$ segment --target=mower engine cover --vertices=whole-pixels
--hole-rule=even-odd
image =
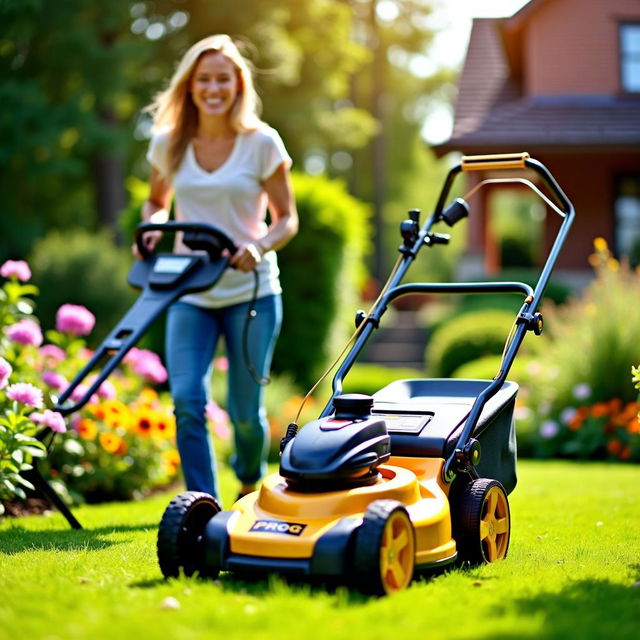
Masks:
[[[284,449],[280,464],[280,473],[296,491],[325,491],[373,483],[377,478],[377,467],[389,459],[391,443],[385,420],[370,413],[373,403],[372,397],[359,394],[347,394],[334,398],[335,415],[307,423]]]

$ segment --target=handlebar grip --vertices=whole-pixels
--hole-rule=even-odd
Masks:
[[[497,154],[470,156],[463,156],[461,160],[461,167],[463,171],[472,171],[506,169],[524,169],[526,160],[530,158],[529,153],[523,152],[521,153]]]
[[[207,223],[169,221],[164,223],[158,223],[144,222],[138,225],[135,231],[135,239],[139,252],[145,260],[150,258],[153,253],[148,251],[143,243],[143,236],[146,231],[160,231],[174,233],[181,231],[185,232],[185,236],[190,235],[192,242],[188,243],[185,238],[185,244],[194,249],[203,249],[207,251],[212,259],[215,259],[214,254],[218,254],[223,249],[227,249],[234,254],[237,248],[233,241],[223,231],[212,225]]]

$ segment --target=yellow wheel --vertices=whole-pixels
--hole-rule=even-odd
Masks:
[[[494,562],[504,559],[507,554],[510,538],[510,511],[506,491],[498,481],[482,478],[468,483],[456,498],[457,504],[453,505],[453,529],[458,549],[459,559],[475,564]]]
[[[405,589],[411,582],[415,566],[415,531],[405,507],[399,502],[392,500],[379,500],[370,504],[365,513],[361,527],[357,530],[354,553],[354,570],[360,591],[374,595],[390,594]]]

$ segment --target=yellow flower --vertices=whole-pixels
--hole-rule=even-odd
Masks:
[[[118,453],[123,454],[126,450],[126,445],[121,437],[114,433],[101,433],[99,436],[99,441],[104,450],[113,454]]]
[[[150,388],[144,387],[140,392],[138,399],[138,403],[147,407],[151,407],[157,404],[159,399],[158,393],[154,390]]]
[[[601,237],[596,237],[593,242],[595,250],[599,252],[603,252],[608,251],[608,245],[605,239]]]
[[[136,433],[145,436],[150,436],[153,432],[155,428],[155,413],[148,408],[142,407],[133,413],[132,420],[132,426]]]
[[[174,439],[176,431],[175,417],[171,415],[167,415],[161,412],[155,412],[154,431],[154,435],[158,436],[165,439]]]
[[[174,449],[169,449],[171,450],[164,451],[161,455],[167,471],[168,475],[175,475],[177,471],[180,464],[180,458],[178,452]]]
[[[619,267],[620,267],[619,261],[613,258],[609,258],[607,261],[607,265],[609,269],[613,272],[615,272],[619,271]]]

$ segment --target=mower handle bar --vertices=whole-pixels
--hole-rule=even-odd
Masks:
[[[547,168],[540,162],[530,157],[527,152],[522,153],[463,156],[460,162],[449,171],[442,191],[435,209],[436,215],[440,216],[454,180],[459,172],[498,170],[514,170],[531,169],[539,175],[558,201],[565,216],[573,214],[573,206],[562,189]]]
[[[342,362],[333,379],[333,394],[319,417],[329,416],[333,409],[333,399],[342,392],[342,382],[377,325],[389,302],[397,297],[410,293],[474,293],[492,292],[496,293],[519,292],[526,296],[516,320],[516,329],[504,352],[500,371],[487,387],[476,399],[467,418],[455,450],[445,463],[444,478],[448,483],[454,479],[456,462],[469,440],[485,404],[499,389],[505,380],[526,332],[534,329],[539,314],[535,314],[575,215],[573,206],[547,168],[537,160],[531,159],[527,153],[483,156],[464,156],[461,162],[449,171],[433,213],[429,216],[421,228],[417,231],[417,213],[412,217],[416,230],[415,236],[409,235],[409,243],[401,246],[402,259],[397,262],[385,286],[386,291],[376,302],[364,320],[352,348]],[[493,170],[498,169],[531,169],[539,175],[561,205],[562,222],[534,289],[523,283],[415,283],[400,286],[400,282],[422,246],[435,246],[435,234],[430,232],[433,225],[443,220],[442,213],[454,179],[461,171]]]
[[[169,221],[164,223],[143,222],[135,229],[135,243],[143,259],[148,260],[153,253],[148,250],[143,242],[144,234],[151,231],[158,231],[175,233],[181,231],[190,234],[196,234],[191,239],[185,238],[185,244],[193,249],[205,249],[209,254],[212,260],[217,258],[220,249],[227,249],[233,254],[238,248],[225,232],[211,224],[194,222]],[[208,244],[211,240],[215,241],[213,246]]]

